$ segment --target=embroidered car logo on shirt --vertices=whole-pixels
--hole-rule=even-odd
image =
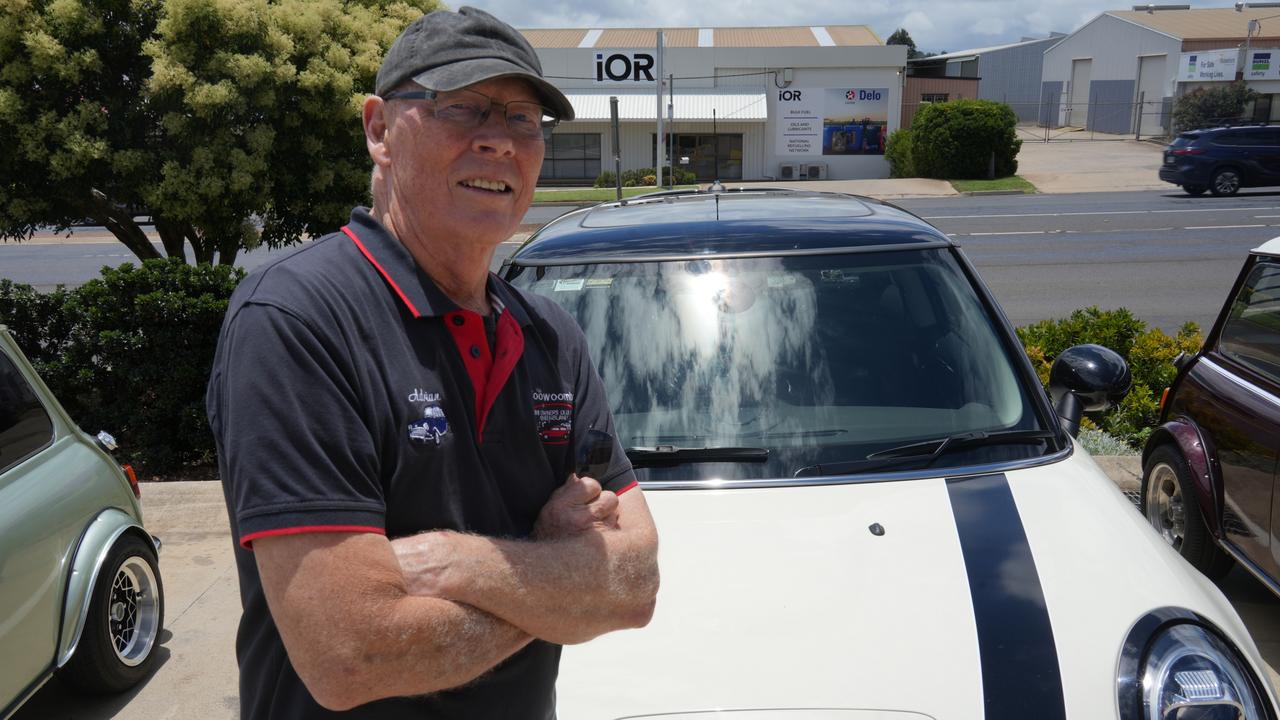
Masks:
[[[432,405],[425,408],[423,418],[410,424],[408,428],[408,436],[411,441],[423,444],[431,442],[438,446],[441,440],[448,432],[448,422],[443,410],[438,406]]]

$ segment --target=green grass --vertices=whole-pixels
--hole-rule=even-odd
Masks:
[[[592,188],[588,189],[554,190],[536,191],[533,199],[533,203],[548,202],[597,202],[610,201],[616,199],[616,191],[612,188]],[[658,191],[656,187],[641,187],[623,188],[623,197],[627,198]],[[675,189],[697,189],[698,185],[678,185]]]
[[[1037,191],[1034,185],[1017,175],[993,180],[950,180],[956,191],[961,192],[1004,191],[1018,191],[1026,193],[1033,193]]]

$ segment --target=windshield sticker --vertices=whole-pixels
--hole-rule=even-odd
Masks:
[[[846,275],[842,269],[829,269],[821,271],[821,277],[824,282],[851,284],[856,285],[860,283],[860,276],[856,275]]]
[[[586,281],[580,278],[578,279],[560,279],[556,281],[554,291],[558,292],[569,291],[582,291]]]
[[[585,287],[589,288],[610,287],[613,282],[613,278],[591,278],[586,280]]]
[[[780,274],[778,275],[770,275],[767,279],[767,286],[770,288],[780,288],[792,286],[796,283],[797,279],[795,275],[791,274]]]

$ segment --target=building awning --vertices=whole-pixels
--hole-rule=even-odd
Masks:
[[[702,93],[677,91],[671,101],[674,119],[678,121],[691,121],[762,122],[767,119],[767,104],[765,93]],[[619,121],[645,121],[652,122],[656,120],[656,90],[652,92],[615,92],[565,93],[573,107],[577,121],[610,121],[610,96],[617,96],[619,100]]]

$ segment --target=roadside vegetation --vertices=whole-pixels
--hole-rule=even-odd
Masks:
[[[894,131],[887,140],[886,158],[890,164],[891,177],[920,177],[947,180],[998,179],[1014,176],[1017,170],[1017,155],[1022,143],[1016,136],[1017,117],[1009,105],[993,101],[962,99],[921,105],[910,126]]]
[[[535,192],[533,202],[538,203],[567,202],[604,202],[616,200],[616,189],[611,188],[577,188],[561,190],[543,190]],[[652,186],[623,187],[623,198],[629,198],[655,192],[665,189]],[[696,189],[698,185],[690,184],[676,185],[675,189]]]
[[[5,324],[47,384],[83,429],[112,431],[120,442],[119,454],[147,479],[209,477],[215,455],[213,439],[206,420],[204,396],[219,331],[232,291],[245,274],[238,267],[205,265],[191,266],[178,259],[162,259],[104,269],[102,276],[76,288],[42,293],[29,286],[0,279],[0,324]],[[1171,360],[1180,352],[1195,352],[1202,342],[1199,329],[1189,322],[1172,337],[1157,329],[1149,329],[1126,309],[1102,310],[1091,306],[1063,319],[1045,321],[1017,329],[1017,333],[1042,383],[1046,383],[1053,359],[1069,346],[1090,342],[1108,346],[1129,361],[1135,386],[1119,408],[1085,419],[1083,437],[1091,451],[1112,454],[1139,449],[1157,421],[1159,395],[1176,374]]]
[[[622,186],[626,188],[647,186],[655,189],[657,181],[657,170],[652,167],[622,170]],[[679,168],[665,167],[664,172],[664,182],[669,183],[673,179],[677,185],[690,185],[696,183],[696,176],[693,172]],[[605,170],[598,175],[593,184],[597,188],[616,188],[616,176],[613,171]]]
[[[1038,191],[1033,184],[1021,177],[1015,175],[994,180],[951,180],[950,183],[957,192],[978,192],[1015,191],[1025,193],[1034,193]]]
[[[1158,421],[1160,396],[1177,374],[1172,360],[1181,352],[1195,353],[1204,341],[1197,323],[1186,322],[1172,337],[1157,328],[1149,329],[1127,309],[1103,310],[1093,306],[1072,313],[1068,318],[1043,321],[1015,330],[1041,381],[1046,388],[1052,363],[1061,352],[1074,345],[1089,343],[1102,345],[1120,354],[1128,363],[1133,379],[1133,388],[1118,407],[1084,420],[1082,428],[1098,430],[1136,450],[1142,447]]]
[[[30,286],[0,279],[0,324],[6,325],[26,356],[78,425],[91,433],[106,429],[120,440],[121,457],[135,466],[142,475],[169,474],[214,463],[213,437],[207,423],[204,398],[218,335],[231,293],[245,273],[237,267],[207,265],[190,266],[178,258],[148,260],[141,268],[127,263],[117,268],[104,268],[102,276],[76,288],[40,293]]]
[[[1178,98],[1174,106],[1172,116],[1174,127],[1179,131],[1242,122],[1246,120],[1245,113],[1248,104],[1257,98],[1258,94],[1242,81],[1237,81],[1216,86],[1211,88],[1199,87]]]

